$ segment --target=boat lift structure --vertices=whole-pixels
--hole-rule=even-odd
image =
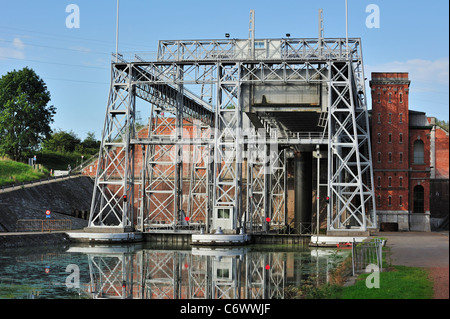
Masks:
[[[326,199],[319,202],[327,206],[327,231],[365,231],[376,226],[369,130],[361,40],[357,38],[323,38],[323,25],[319,22],[319,37],[311,39],[294,38],[256,39],[254,31],[254,14],[252,10],[248,39],[178,40],[160,40],[156,56],[118,54],[113,56],[111,67],[111,83],[100,150],[88,228],[131,229],[146,232],[161,230],[208,232],[219,228],[236,232],[279,232],[314,233],[318,230],[319,221],[311,221],[311,193],[302,191],[305,182],[308,189],[315,178],[304,178],[304,172],[310,172],[315,157],[317,165],[317,188],[326,191]],[[287,161],[295,161],[296,207],[294,222],[288,219],[287,194]],[[146,136],[138,135],[136,123],[137,112],[136,99],[144,100],[150,111]],[[319,171],[327,171],[326,183],[320,182]],[[297,214],[297,205],[303,206]]]

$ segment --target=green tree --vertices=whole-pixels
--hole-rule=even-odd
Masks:
[[[100,145],[100,141],[96,140],[95,137],[95,133],[93,132],[88,132],[86,137],[81,143],[81,145],[84,151],[90,154],[94,154],[99,151]]]
[[[9,72],[0,78],[0,155],[5,155],[10,157],[15,160],[19,160],[25,151],[33,151],[37,149],[42,141],[50,136],[51,130],[50,125],[53,121],[53,117],[56,112],[56,108],[48,104],[50,100],[50,94],[45,83],[32,69],[26,67],[21,70]]]
[[[442,120],[436,119],[436,125],[442,128],[448,132],[449,130],[449,121]]]
[[[75,151],[80,145],[81,141],[76,135],[73,131],[68,132],[62,130],[52,133],[50,137],[43,142],[43,151],[51,151],[65,153],[70,153]]]
[[[86,138],[77,146],[76,151],[77,152],[83,155],[88,157],[90,156],[98,153],[100,146],[100,141],[95,140],[95,133],[93,132],[88,132]]]

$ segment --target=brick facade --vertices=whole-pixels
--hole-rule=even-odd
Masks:
[[[409,110],[409,84],[408,73],[372,73],[370,84],[372,100],[371,121],[371,140],[377,213],[379,222],[394,222],[398,224],[400,230],[430,230],[430,179],[435,178],[448,178],[448,133],[434,125],[431,120],[426,117],[425,113]]]
[[[434,166],[434,176],[431,178],[442,179],[449,179],[449,132],[447,132],[443,129],[435,125],[435,118],[428,118],[428,122],[432,125],[434,125],[432,139],[434,134],[434,148],[432,151],[432,157],[433,155],[435,160],[433,164]]]

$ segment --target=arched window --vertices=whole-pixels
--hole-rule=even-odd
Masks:
[[[424,190],[423,186],[419,185],[416,185],[413,190],[413,212],[416,213],[424,213]]]
[[[414,163],[417,164],[423,164],[424,162],[424,145],[423,141],[419,140],[416,140],[414,143]]]

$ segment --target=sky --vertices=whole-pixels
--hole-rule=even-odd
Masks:
[[[94,132],[97,139],[101,138],[109,92],[111,57],[116,47],[116,0],[40,0],[0,0],[0,77],[13,70],[30,67],[44,80],[51,95],[50,104],[57,108],[52,130],[72,131],[83,140],[89,132]],[[194,0],[186,1],[120,0],[119,11],[119,52],[156,52],[159,40],[210,39],[223,39],[226,32],[233,38],[248,39],[250,10],[255,10],[255,38],[283,38],[289,32],[293,38],[314,38],[318,36],[318,10],[323,8],[325,37],[345,37],[345,0],[317,0],[313,1],[289,0],[270,1],[266,0]],[[408,72],[411,80],[409,102],[410,109],[424,112],[441,120],[449,121],[449,0],[348,0],[348,36],[361,38],[367,93],[371,72]],[[71,4],[78,6],[79,26],[74,18],[77,12],[73,11]],[[370,110],[370,93],[367,104]]]

